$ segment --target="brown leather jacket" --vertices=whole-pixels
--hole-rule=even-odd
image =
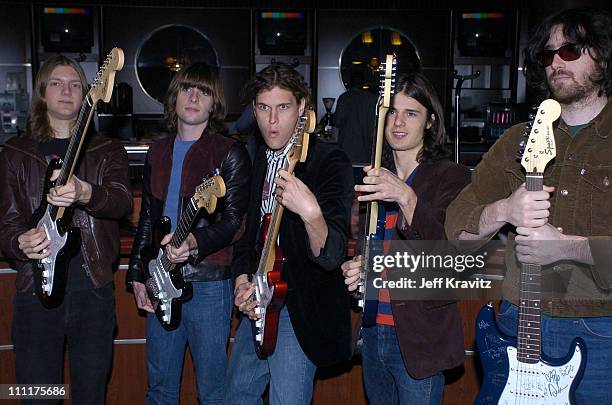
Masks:
[[[77,177],[92,184],[92,192],[91,201],[85,205],[78,205],[74,212],[73,223],[81,229],[81,249],[95,286],[100,288],[113,280],[112,266],[118,257],[120,245],[118,219],[131,212],[133,202],[129,186],[127,153],[119,142],[94,133],[87,144],[76,171]],[[32,284],[32,264],[19,248],[17,238],[29,229],[28,223],[33,212],[40,205],[47,166],[45,158],[39,150],[39,143],[32,139],[23,137],[15,137],[8,141],[0,154],[0,228],[2,232],[0,239],[0,249],[18,271],[16,282],[16,288],[21,291],[27,290]]]

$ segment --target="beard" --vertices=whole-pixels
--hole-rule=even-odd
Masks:
[[[557,70],[548,76],[549,88],[554,99],[560,103],[567,105],[582,101],[590,97],[598,92],[601,87],[595,82],[602,77],[603,71],[599,66],[595,66],[591,71],[585,72],[581,80],[577,80],[575,73],[565,70]],[[556,83],[552,80],[559,75],[569,76],[572,79],[568,82]]]

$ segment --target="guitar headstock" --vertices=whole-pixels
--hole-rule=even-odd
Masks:
[[[115,76],[116,72],[122,69],[124,62],[124,54],[122,49],[118,48],[113,48],[100,68],[90,89],[89,93],[94,105],[98,100],[102,100],[105,102],[109,102],[111,98],[113,89]]]
[[[225,196],[226,192],[226,189],[224,181],[222,177],[217,175],[206,180],[196,187],[195,193],[193,197],[199,209],[204,208],[210,214],[215,211],[218,198]]]
[[[314,131],[316,124],[316,115],[314,111],[309,109],[305,111],[303,116],[299,117],[290,142],[293,144],[288,153],[287,158],[290,165],[305,161],[307,156],[309,139],[309,134]]]
[[[382,106],[388,108],[390,105],[390,100],[393,95],[395,91],[395,87],[397,64],[396,56],[393,54],[387,54],[385,62],[381,64],[379,68],[380,76],[379,96],[381,97],[383,101]]]
[[[561,108],[558,102],[552,99],[548,99],[543,101],[540,105],[532,123],[529,136],[524,146],[524,151],[522,156],[521,163],[527,173],[543,173],[547,164],[556,157],[556,149],[553,128],[554,121],[558,119],[561,112]]]

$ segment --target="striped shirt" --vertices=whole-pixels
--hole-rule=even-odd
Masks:
[[[275,197],[276,184],[274,180],[277,176],[278,170],[285,166],[287,155],[289,150],[293,144],[289,142],[286,147],[280,150],[275,150],[267,149],[265,151],[268,164],[262,192],[261,214],[261,218],[268,213],[272,213],[276,205],[277,201]]]
[[[385,288],[379,289],[378,304],[378,310],[376,318],[376,323],[390,326],[394,326],[394,321],[392,313],[391,303],[389,290]],[[385,218],[385,227],[383,247],[385,255],[388,252],[394,230],[396,226],[399,215],[399,211],[387,211]],[[381,275],[383,280],[387,279],[387,272],[385,269]]]
[[[393,326],[395,325],[393,317],[389,290],[385,288],[379,289],[378,304],[378,309],[375,323],[389,326]],[[399,216],[399,210],[388,210],[385,215],[385,227],[383,247],[384,253],[387,254],[389,250],[391,242]],[[418,165],[411,173],[406,181],[406,185],[411,185],[418,169]],[[381,276],[383,280],[387,279],[387,271],[383,270]]]

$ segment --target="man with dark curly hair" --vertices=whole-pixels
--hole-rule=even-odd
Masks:
[[[515,336],[517,332],[518,274],[519,262],[541,265],[543,294],[541,300],[542,352],[556,358],[565,356],[574,337],[581,337],[587,344],[586,370],[575,394],[577,404],[609,403],[612,389],[609,383],[610,363],[612,359],[612,199],[610,195],[612,176],[612,106],[608,99],[612,94],[612,17],[597,9],[580,8],[565,10],[546,19],[535,30],[525,50],[527,79],[533,89],[561,104],[561,117],[554,125],[556,156],[543,173],[544,190],[528,192],[523,181],[525,174],[515,157],[525,126],[521,124],[509,129],[484,157],[474,173],[472,182],[448,208],[446,230],[450,239],[487,240],[495,235],[499,229],[508,224],[515,228],[516,255],[508,255],[506,259],[508,269],[504,283],[504,299],[500,307],[499,325],[503,333]]]

